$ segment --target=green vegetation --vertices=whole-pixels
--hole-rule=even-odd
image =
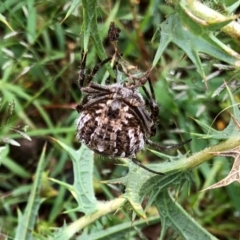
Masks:
[[[240,64],[240,24],[238,18],[240,1],[230,0],[223,1],[219,0],[199,1],[194,0],[166,1],[107,1],[85,0],[63,1],[7,0],[0,3],[0,44],[1,48],[0,61],[0,197],[0,239],[3,235],[8,239],[159,239],[239,239],[240,204],[239,200],[240,138],[239,130],[240,114],[238,105],[239,99]],[[117,46],[130,66],[136,66],[143,71],[153,68],[151,77],[161,111],[159,115],[157,134],[153,140],[162,144],[176,143],[192,138],[192,142],[177,151],[159,152],[154,149],[147,149],[139,153],[138,157],[145,166],[166,174],[161,176],[149,172],[141,168],[128,159],[106,159],[95,155],[88,149],[76,141],[76,121],[78,114],[74,108],[79,103],[82,96],[77,86],[78,72],[82,49],[88,53],[87,65],[91,70],[98,61],[112,55],[113,47],[106,38],[109,26],[112,21],[122,30]],[[101,71],[94,80],[100,83],[106,75]],[[112,75],[110,66],[105,69]]]

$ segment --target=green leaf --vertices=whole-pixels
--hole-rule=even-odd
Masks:
[[[83,9],[83,20],[82,29],[84,34],[83,39],[84,52],[87,52],[88,48],[89,39],[92,31],[92,24],[95,24],[96,26],[96,1],[94,0],[86,1],[88,0],[84,0],[82,1]]]
[[[33,184],[27,204],[26,208],[23,215],[19,213],[18,218],[19,216],[17,229],[15,237],[16,240],[22,239],[25,240],[25,239],[29,240],[33,239],[34,226],[38,216],[38,210],[42,201],[40,197],[40,192],[42,175],[44,168],[44,164],[46,148],[46,145],[45,145],[41,154]]]
[[[116,179],[105,181],[103,183],[114,184],[120,184],[125,185],[125,192],[122,196],[127,199],[136,213],[141,217],[146,218],[146,216],[141,204],[145,195],[149,196],[149,202],[153,202],[155,200],[156,194],[162,191],[166,188],[170,186],[182,184],[188,177],[186,177],[190,172],[177,172],[170,174],[162,176],[154,174],[143,169],[138,166],[131,161],[126,161],[129,167],[129,171],[126,176]],[[170,163],[152,164],[146,165],[151,169],[162,172],[161,170],[164,170],[164,166],[167,167],[171,165],[177,166],[178,162],[179,161],[175,161]]]
[[[232,2],[233,4],[229,6],[226,7],[226,9],[227,9],[229,13],[233,13],[235,11],[237,11],[235,10],[239,7],[240,3],[240,0],[236,1],[234,2],[233,0]]]
[[[165,239],[164,236],[168,227],[170,227],[177,231],[181,236],[183,239],[188,240],[198,239],[205,240],[213,240],[217,239],[209,233],[194,220],[172,197],[171,198],[167,191],[165,191],[160,193],[159,194],[154,204],[158,210],[161,218],[161,223],[162,229],[160,239]]]
[[[36,26],[37,13],[36,11],[35,4],[35,0],[28,0],[27,3],[27,7],[28,15],[26,19],[27,21],[27,38],[29,43],[32,44],[34,43],[37,37]]]
[[[27,141],[32,141],[32,139],[25,133],[24,132],[17,129],[15,129],[13,128],[12,130],[19,134],[22,138],[29,140]],[[27,127],[26,125],[25,127]]]
[[[61,23],[63,23],[71,14],[75,9],[81,2],[81,0],[73,0],[72,3],[65,16]]]
[[[20,144],[16,141],[13,139],[7,137],[3,137],[1,140],[5,143],[15,146],[20,146]]]
[[[3,160],[7,155],[9,151],[9,146],[1,146],[0,149],[0,167],[1,165]]]
[[[22,178],[26,178],[26,179],[30,177],[30,176],[29,172],[25,170],[25,168],[16,162],[15,162],[10,158],[5,155],[1,160],[0,158],[2,165],[3,165],[13,173]]]
[[[88,49],[88,46],[90,37],[92,38],[94,46],[99,57],[102,60],[106,59],[107,57],[104,46],[103,45],[102,40],[100,37],[98,26],[96,8],[97,10],[97,4],[96,0],[84,0],[82,1],[83,9],[83,28],[84,38],[83,36],[84,52],[86,53]],[[114,72],[110,66],[110,64],[106,64],[106,68],[111,75],[114,76]]]
[[[185,19],[184,23],[177,13],[174,13],[167,18],[161,25],[161,32],[160,43],[153,62],[153,66],[155,66],[159,60],[164,50],[170,42],[173,42],[185,52],[195,65],[198,71],[203,78],[205,78],[205,74],[200,60],[199,53],[205,53],[213,57],[228,63],[236,66],[240,65],[240,58],[237,54],[234,56],[229,54],[231,52],[226,52],[227,46],[217,40],[206,30],[202,27],[195,23],[194,28],[194,32],[192,25],[185,23],[189,22],[193,23],[190,18]]]
[[[86,214],[90,214],[96,211],[98,207],[98,204],[94,194],[93,183],[93,152],[83,144],[79,150],[75,150],[71,148],[64,143],[58,140],[54,139],[52,140],[56,141],[70,156],[73,164],[74,180],[74,184],[72,185],[64,183],[60,181],[54,180],[56,182],[67,188],[71,192],[78,203],[78,208],[70,210],[73,211],[78,211],[82,212]]]
[[[14,32],[13,28],[11,26],[7,21],[5,17],[1,14],[0,15],[0,21],[4,23],[10,30]]]

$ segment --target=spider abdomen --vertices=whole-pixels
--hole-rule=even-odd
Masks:
[[[77,123],[77,138],[95,152],[105,156],[116,157],[130,157],[135,156],[136,153],[144,147],[145,139],[145,133],[143,128],[141,124],[132,111],[131,107],[130,107],[122,101],[116,98],[114,99],[109,99],[105,101],[93,104],[90,108],[82,111]]]

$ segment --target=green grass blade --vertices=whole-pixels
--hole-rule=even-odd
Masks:
[[[19,217],[19,218],[15,239],[16,240],[22,239],[23,240],[29,240],[33,239],[33,235],[34,227],[38,214],[38,210],[41,204],[40,193],[42,174],[44,167],[45,154],[46,150],[46,145],[45,145],[42,151],[38,165],[32,188],[24,214]]]
[[[75,9],[81,2],[80,0],[73,0],[73,1],[70,7],[61,23],[63,23],[71,14]]]
[[[2,162],[5,157],[8,153],[9,152],[9,148],[8,145],[6,146],[1,146],[0,149],[0,167],[2,164]]]
[[[0,21],[4,23],[10,30],[11,28],[11,31],[15,31],[13,29],[6,19],[1,13],[0,15]]]
[[[3,167],[4,166],[12,172],[16,174],[18,176],[22,178],[26,178],[26,179],[30,177],[30,175],[22,166],[15,162],[11,159],[7,157],[4,157],[1,162],[2,162]]]
[[[35,42],[37,34],[36,31],[36,24],[37,14],[35,6],[35,0],[28,0],[27,3],[28,12],[27,21],[27,38],[29,43],[32,44]]]
[[[90,37],[92,38],[94,46],[99,57],[102,60],[106,59],[107,57],[104,46],[103,45],[102,40],[100,37],[98,26],[96,8],[97,10],[97,4],[96,0],[84,0],[82,1],[83,7],[83,16],[84,20],[83,25],[84,38],[83,42],[84,48],[84,52],[87,52]],[[106,68],[111,75],[114,76],[114,73],[109,64],[106,64]]]

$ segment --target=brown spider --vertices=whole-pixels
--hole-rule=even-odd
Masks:
[[[133,162],[153,173],[162,174],[143,166],[140,162],[135,159],[136,153],[144,148],[146,144],[160,150],[167,150],[180,147],[189,142],[190,140],[175,145],[163,146],[153,142],[149,138],[156,134],[156,126],[159,110],[158,104],[156,102],[154,90],[149,77],[150,72],[134,74],[129,73],[129,70],[125,66],[123,61],[119,61],[122,56],[118,56],[113,69],[115,72],[116,78],[113,79],[114,83],[111,84],[101,85],[92,81],[95,75],[103,65],[111,61],[111,56],[97,64],[89,74],[86,73],[86,60],[87,54],[83,53],[80,67],[78,84],[81,91],[86,94],[81,102],[75,109],[81,114],[77,122],[77,139],[83,143],[96,153],[115,158],[131,158]],[[138,90],[140,86],[143,90],[147,98],[146,103]],[[150,93],[144,85],[148,81]],[[118,70],[119,63],[122,67],[122,71]],[[110,78],[105,82],[110,82]]]

